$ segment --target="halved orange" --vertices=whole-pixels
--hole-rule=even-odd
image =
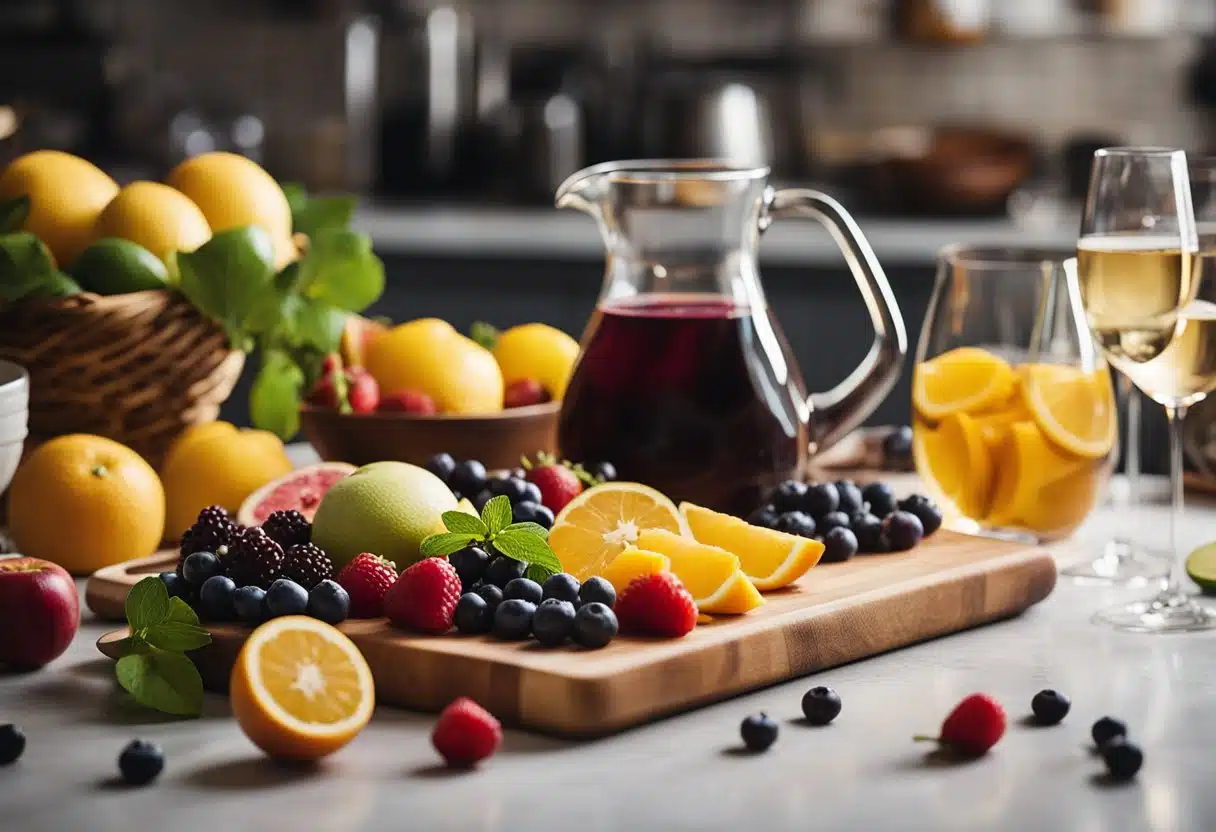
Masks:
[[[1027,364],[1018,369],[1022,375],[1026,401],[1038,426],[1048,438],[1068,452],[1091,459],[1099,458],[1109,453],[1115,441],[1117,431],[1114,394],[1108,370],[1104,368],[1090,373],[1075,366],[1043,364]]]
[[[634,578],[670,570],[670,559],[666,556],[655,552],[634,548],[627,548],[610,562],[599,574],[611,583],[619,595]]]
[[[629,545],[637,543],[639,533],[646,529],[663,529],[679,534],[686,533],[686,527],[675,505],[664,495],[651,487],[632,482],[610,482],[586,490],[565,506],[556,518],[547,541],[561,563],[564,570],[580,580],[601,574],[603,569]]]
[[[961,347],[949,351],[915,367],[913,385],[913,404],[925,419],[935,422],[952,413],[961,412],[974,413],[996,408],[1008,400],[1016,390],[1017,376],[1008,362],[996,355],[978,347]]]
[[[821,542],[777,531],[751,525],[738,518],[685,502],[678,506],[693,536],[697,541],[733,552],[739,559],[741,568],[749,580],[757,590],[765,591],[777,589],[793,583],[819,562],[825,547]]]
[[[763,599],[742,571],[739,558],[728,550],[698,542],[694,538],[658,529],[646,529],[639,534],[638,547],[666,555],[670,559],[671,570],[687,588],[699,610],[704,613],[739,614],[750,610],[763,603]]]
[[[351,741],[369,721],[375,705],[374,681],[366,662],[352,641],[334,627],[307,616],[290,616],[273,619],[254,630],[242,647],[230,676],[230,694],[232,709],[240,727],[255,744],[273,758],[291,760],[315,760],[335,752]]]

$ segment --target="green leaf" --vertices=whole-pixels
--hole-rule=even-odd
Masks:
[[[159,650],[151,652],[125,656],[117,662],[116,673],[119,684],[132,695],[137,702],[152,709],[179,716],[195,716],[200,715],[203,701],[203,687],[202,680],[194,664],[184,654]]]
[[[0,201],[0,235],[21,230],[30,210],[31,201],[28,195],[24,195],[8,200]]]
[[[51,273],[47,279],[36,287],[24,297],[28,298],[43,297],[56,298],[67,297],[80,294],[83,290],[77,281],[67,274],[61,271],[56,270]]]
[[[488,323],[480,321],[475,321],[470,328],[470,338],[477,343],[488,350],[492,350],[496,344],[500,333],[494,326]]]
[[[57,273],[50,251],[40,239],[28,232],[19,232],[0,236],[0,300],[13,301],[34,293],[42,287],[55,282]]]
[[[298,211],[303,209],[306,205],[308,201],[308,196],[306,188],[303,184],[296,182],[287,182],[279,184],[287,200],[293,215]]]
[[[205,629],[197,625],[179,621],[169,620],[147,628],[144,637],[150,645],[161,650],[182,653],[198,649],[212,642],[211,634]]]
[[[444,525],[450,532],[475,535],[483,538],[489,532],[486,526],[479,518],[461,511],[453,510],[442,513],[442,518]]]
[[[307,297],[291,295],[285,307],[286,313],[284,323],[289,341],[296,347],[310,347],[326,354],[338,351],[346,321],[346,312],[330,304]]]
[[[250,415],[254,426],[271,432],[285,441],[294,437],[299,429],[299,410],[304,384],[303,372],[290,355],[280,350],[271,349],[264,352],[261,366],[250,392]]]
[[[539,564],[556,572],[561,571],[561,563],[544,540],[529,532],[519,531],[503,531],[494,537],[492,546],[504,555],[531,564]]]
[[[557,572],[539,563],[532,563],[527,566],[526,575],[527,578],[541,584],[546,580]]]
[[[353,312],[360,312],[380,297],[384,288],[384,271],[382,262],[373,252],[370,238],[363,234],[341,229],[324,229],[311,239],[307,253],[299,261],[298,291],[309,298]]]
[[[197,614],[191,606],[179,597],[171,597],[169,603],[169,613],[167,621],[178,622],[192,625],[199,626],[200,622]]]
[[[481,514],[481,520],[486,527],[489,535],[496,535],[510,524],[512,519],[512,512],[510,500],[504,495],[499,495],[488,501],[483,508]]]
[[[134,633],[164,622],[170,617],[170,599],[164,583],[156,576],[149,576],[136,583],[128,593],[124,608],[129,627]]]
[[[323,232],[333,230],[344,230],[350,227],[357,204],[355,198],[344,196],[331,196],[329,197],[311,197],[293,213],[293,231],[304,234],[312,238]]]
[[[448,533],[433,534],[422,541],[420,548],[420,554],[424,557],[440,557],[448,555],[465,547],[479,536],[465,533],[448,532]]]
[[[150,649],[148,645],[139,635],[132,635],[115,642],[110,646],[110,650],[117,653],[120,658],[130,655],[146,652]]]
[[[549,530],[537,523],[529,521],[524,522],[513,523],[502,529],[503,532],[518,531],[525,531],[536,535],[546,540],[549,534]]]
[[[276,295],[273,246],[268,234],[260,227],[247,226],[219,232],[194,252],[178,254],[176,261],[182,291],[196,308],[219,323],[234,347],[246,349],[252,329],[249,322],[258,320],[268,301]]]

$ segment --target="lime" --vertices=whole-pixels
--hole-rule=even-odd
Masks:
[[[1206,593],[1216,593],[1216,541],[1196,548],[1188,557],[1186,561],[1186,572]]]
[[[144,247],[131,241],[113,237],[101,239],[94,243],[79,256],[72,269],[73,275],[84,289],[103,295],[113,295],[165,288],[168,281],[168,273],[164,263]]]

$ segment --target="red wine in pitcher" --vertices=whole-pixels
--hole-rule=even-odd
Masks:
[[[684,500],[742,516],[756,508],[765,490],[801,471],[807,454],[806,397],[797,369],[783,357],[789,354],[780,331],[763,310],[759,320],[748,308],[720,295],[647,295],[608,302],[597,308],[585,333],[582,353],[564,397],[559,426],[559,446],[564,457],[589,463],[609,460],[616,466],[619,478],[653,486],[677,502]]]

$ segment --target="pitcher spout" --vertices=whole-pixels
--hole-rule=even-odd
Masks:
[[[608,174],[619,168],[619,164],[610,162],[587,167],[569,176],[558,188],[555,195],[555,206],[560,209],[570,208],[594,215],[598,213],[597,206],[603,196],[605,180]]]

